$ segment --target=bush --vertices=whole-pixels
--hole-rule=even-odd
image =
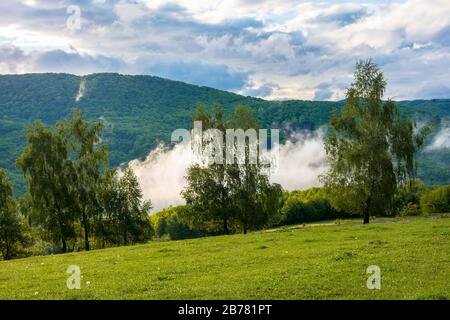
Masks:
[[[421,199],[421,205],[423,212],[428,214],[431,213],[446,213],[450,212],[450,186],[444,186],[428,192],[423,195]]]
[[[394,196],[393,201],[392,210],[387,215],[420,215],[422,212],[420,202],[422,195],[427,192],[427,188],[421,180],[416,179],[407,182],[404,187],[398,188]]]
[[[303,191],[293,191],[288,194],[282,209],[282,217],[281,224],[293,224],[316,221],[332,219],[334,220],[340,218],[349,217],[349,214],[338,211],[333,207],[324,190],[320,188],[313,188]]]
[[[421,208],[420,205],[419,205],[415,203],[408,203],[399,213],[400,216],[417,216],[422,214]]]
[[[189,212],[190,208],[187,206],[179,206],[175,207],[170,207],[162,210],[154,214],[149,218],[156,237],[160,239],[169,240],[179,240],[199,237],[209,235],[209,232],[196,228],[191,221]]]

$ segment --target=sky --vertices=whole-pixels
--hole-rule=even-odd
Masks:
[[[9,0],[0,2],[0,74],[40,72],[62,72],[82,75],[100,72],[111,72],[152,75],[235,92],[241,94],[271,99],[337,100],[344,99],[346,87],[350,86],[355,65],[358,60],[372,58],[384,72],[388,82],[386,96],[399,100],[411,99],[450,98],[450,0],[367,1],[231,0],[213,1],[197,0]]]

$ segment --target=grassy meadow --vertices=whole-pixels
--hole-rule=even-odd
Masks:
[[[448,215],[434,218],[408,218],[404,220],[377,219],[371,225],[361,225],[359,221],[348,221],[341,224],[303,225],[241,235],[221,236],[182,241],[154,242],[141,245],[59,255],[36,257],[10,261],[0,261],[0,299],[450,299],[450,220]],[[82,279],[81,290],[69,290],[65,283],[70,275],[66,271],[69,265],[81,266]],[[366,270],[369,265],[378,265],[381,270],[381,290],[369,290],[366,285],[367,277]]]

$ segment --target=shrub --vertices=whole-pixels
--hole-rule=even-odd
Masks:
[[[187,206],[179,206],[175,207],[170,207],[162,210],[154,214],[149,218],[156,237],[160,239],[180,240],[184,239],[195,238],[210,234],[209,232],[196,228],[192,222],[189,212],[190,208]]]
[[[398,188],[394,196],[393,201],[392,210],[387,215],[419,215],[422,213],[420,203],[421,198],[424,193],[427,192],[427,188],[422,181],[416,179],[407,182],[404,187]]]
[[[421,208],[420,205],[419,205],[415,203],[408,203],[399,213],[400,216],[417,216],[422,214]]]
[[[293,224],[316,221],[348,217],[350,215],[339,211],[333,207],[324,190],[320,188],[313,188],[302,191],[293,191],[288,194],[282,209],[282,217],[281,224]]]
[[[428,192],[423,195],[421,199],[421,206],[424,213],[446,213],[450,212],[450,186],[444,186]]]

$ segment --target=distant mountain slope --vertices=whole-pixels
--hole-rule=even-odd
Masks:
[[[133,76],[114,74],[95,74],[82,77],[66,74],[27,74],[23,75],[0,75],[0,166],[12,171],[16,187],[24,188],[18,173],[14,168],[15,159],[20,155],[25,145],[24,127],[37,118],[48,124],[53,124],[58,120],[68,117],[73,109],[79,109],[88,119],[104,121],[106,126],[104,141],[109,145],[111,165],[115,165],[144,156],[161,141],[169,141],[171,132],[178,128],[190,128],[191,117],[198,103],[210,106],[216,103],[223,105],[227,112],[241,104],[254,108],[263,127],[270,128],[315,129],[327,123],[333,110],[342,106],[343,102],[279,101],[268,101],[205,87],[201,87],[151,76]],[[450,116],[450,100],[406,101],[399,103],[404,114],[431,119],[438,122],[440,118]],[[450,183],[449,165],[435,167],[432,162],[421,176],[427,181],[435,183]],[[437,175],[432,170],[444,168],[438,175],[439,179],[429,179]]]

